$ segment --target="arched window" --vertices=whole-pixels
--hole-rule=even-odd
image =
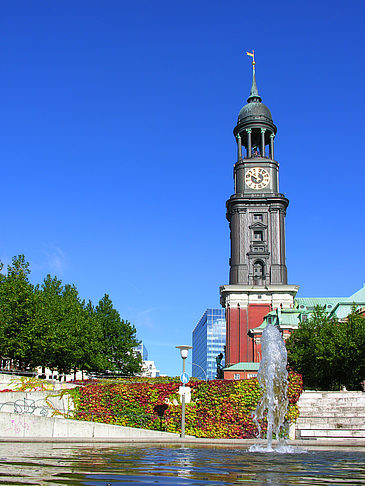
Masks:
[[[264,269],[264,263],[260,260],[256,260],[254,263],[254,279],[260,279],[264,278],[265,274]]]

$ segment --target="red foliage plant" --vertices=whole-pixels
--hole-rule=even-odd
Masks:
[[[77,396],[75,400],[75,418],[82,420],[91,420],[106,423],[127,426],[161,430],[178,433],[180,429],[181,417],[181,409],[180,398],[178,393],[180,384],[176,381],[163,383],[139,382],[132,382],[128,380],[122,380],[108,384],[106,383],[92,384],[77,388]],[[191,390],[191,401],[186,406],[186,434],[200,437],[223,438],[251,438],[257,436],[257,428],[252,415],[262,395],[262,391],[256,377],[247,380],[227,381],[228,380],[193,381],[188,384]],[[289,406],[287,416],[289,422],[295,420],[298,415],[298,409],[296,404],[302,391],[302,379],[300,375],[290,371],[288,378],[288,390]],[[265,420],[260,424],[263,431],[267,430]]]

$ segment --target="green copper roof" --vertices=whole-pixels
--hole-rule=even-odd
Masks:
[[[290,308],[291,309],[282,309],[279,313],[279,319],[280,325],[294,327],[298,326],[300,314],[308,312],[302,310]],[[276,325],[277,323],[277,314],[276,309],[275,311],[271,311],[266,315],[262,324],[255,329],[263,329],[266,327],[268,318],[271,317],[272,319],[272,323]]]
[[[253,101],[262,101],[261,97],[259,95],[256,82],[255,72],[255,68],[253,65],[253,74],[252,85],[249,98],[247,100],[248,104],[249,103]]]
[[[313,310],[317,306],[329,306],[329,305],[333,307],[342,301],[346,301],[349,299],[342,297],[304,297],[300,298],[294,298],[297,304],[297,308],[302,309],[305,307],[308,310]]]
[[[283,311],[280,322],[281,325],[298,326],[299,321],[299,317],[300,313],[298,311],[296,312],[284,313]]]
[[[352,302],[365,301],[365,283],[364,286],[347,299],[345,299]]]
[[[252,84],[251,88],[250,95],[247,100],[247,104],[240,110],[238,117],[238,123],[251,122],[263,122],[263,121],[272,123],[272,118],[271,113],[267,106],[262,103],[262,99],[259,94],[256,82],[255,68],[255,64],[253,64]],[[276,128],[277,127],[273,126],[275,134],[276,132]]]
[[[252,362],[240,362],[225,368],[224,367],[224,371],[258,371],[260,363]]]
[[[303,319],[303,315],[307,315],[309,317],[313,313],[316,306],[324,307],[330,318],[331,317],[337,317],[339,320],[344,318],[351,312],[353,304],[357,307],[365,307],[365,284],[363,288],[356,292],[351,297],[299,297],[295,298],[295,308],[273,310],[267,313],[261,325],[254,329],[262,331],[267,326],[268,320],[271,316],[271,321],[274,325],[278,324],[277,320],[279,315],[279,326],[296,328]]]

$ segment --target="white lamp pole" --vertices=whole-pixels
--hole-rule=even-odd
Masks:
[[[182,398],[182,407],[181,426],[181,433],[180,437],[185,439],[185,393],[182,393],[181,400]],[[189,348],[190,349],[192,349],[192,346],[186,345],[182,345],[178,346],[175,347],[180,350],[180,354],[183,361],[183,375],[185,372],[185,361],[188,355]],[[182,386],[185,387],[185,383],[183,383]]]

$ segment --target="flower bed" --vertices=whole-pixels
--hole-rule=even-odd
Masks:
[[[175,381],[164,383],[143,382],[139,383],[121,380],[110,384],[93,384],[78,388],[73,391],[75,402],[75,418],[81,420],[90,420],[105,423],[180,433],[181,407],[178,391],[180,384]],[[186,434],[198,437],[221,438],[254,438],[257,433],[257,428],[253,420],[252,413],[255,409],[262,393],[260,386],[256,378],[246,380],[228,381],[227,380],[199,381],[188,382],[191,389],[191,402],[186,405]],[[288,378],[289,383],[288,392],[289,404],[287,416],[288,422],[294,422],[299,415],[298,408],[296,404],[302,391],[302,383],[301,376],[290,371]],[[266,429],[265,419],[261,424],[262,430]]]

